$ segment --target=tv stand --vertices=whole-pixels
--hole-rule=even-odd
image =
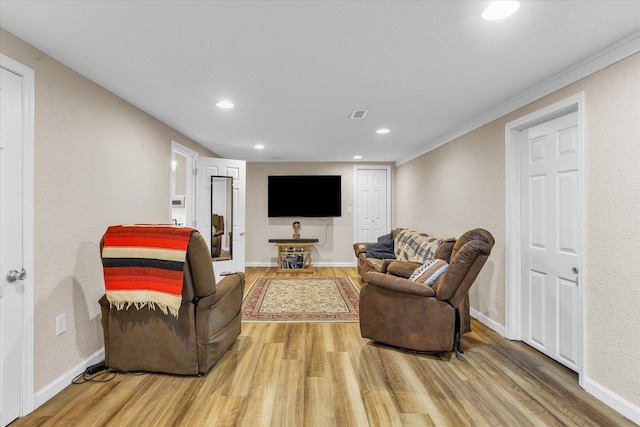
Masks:
[[[269,243],[276,243],[277,249],[277,258],[280,272],[295,273],[313,273],[311,250],[314,244],[318,242],[318,239],[269,239]]]

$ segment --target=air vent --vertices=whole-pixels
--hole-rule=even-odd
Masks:
[[[368,110],[353,110],[349,118],[349,119],[354,120],[364,119],[368,112]]]

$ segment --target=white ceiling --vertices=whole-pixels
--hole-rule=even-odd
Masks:
[[[507,20],[490,22],[480,19],[486,1],[32,1],[1,0],[0,5],[0,26],[224,157],[260,161],[351,161],[355,154],[363,155],[362,162],[396,161],[424,151],[430,145],[516,97],[640,29],[640,1],[524,1],[519,11]],[[233,110],[219,110],[214,104],[224,97],[236,103]],[[348,120],[353,109],[369,109],[365,120]],[[392,130],[388,135],[377,135],[374,131],[383,126]],[[260,152],[252,148],[258,142],[267,147]]]

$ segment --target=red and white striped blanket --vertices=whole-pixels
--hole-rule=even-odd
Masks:
[[[109,227],[105,233],[102,253],[103,267],[107,300],[118,309],[125,310],[132,305],[139,309],[146,306],[153,309],[157,306],[164,314],[170,313],[177,318],[181,302],[184,268],[187,248],[193,228],[164,225],[119,225]]]

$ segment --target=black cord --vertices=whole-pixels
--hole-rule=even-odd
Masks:
[[[104,371],[100,371],[94,374],[88,374],[86,371],[78,375],[72,380],[72,384],[82,384],[88,382],[94,382],[101,383],[110,381],[114,379],[116,375],[116,372],[109,369],[110,370]],[[107,378],[101,379],[97,378],[108,374],[112,374]]]
[[[328,227],[332,218],[328,218],[324,219],[325,218],[319,218],[320,221],[325,222],[326,222],[324,233],[324,241],[321,243],[316,243],[316,246],[322,247],[326,244],[328,236]]]
[[[106,370],[102,370],[94,373],[88,373],[92,367],[91,365],[82,373],[78,375],[73,379],[71,383],[76,385],[81,384],[88,382],[102,383],[111,381],[115,378],[117,374],[121,374],[135,376],[141,376],[149,373],[145,371],[134,372],[124,371],[107,367],[106,366]],[[106,375],[111,375],[106,378],[98,378]]]

